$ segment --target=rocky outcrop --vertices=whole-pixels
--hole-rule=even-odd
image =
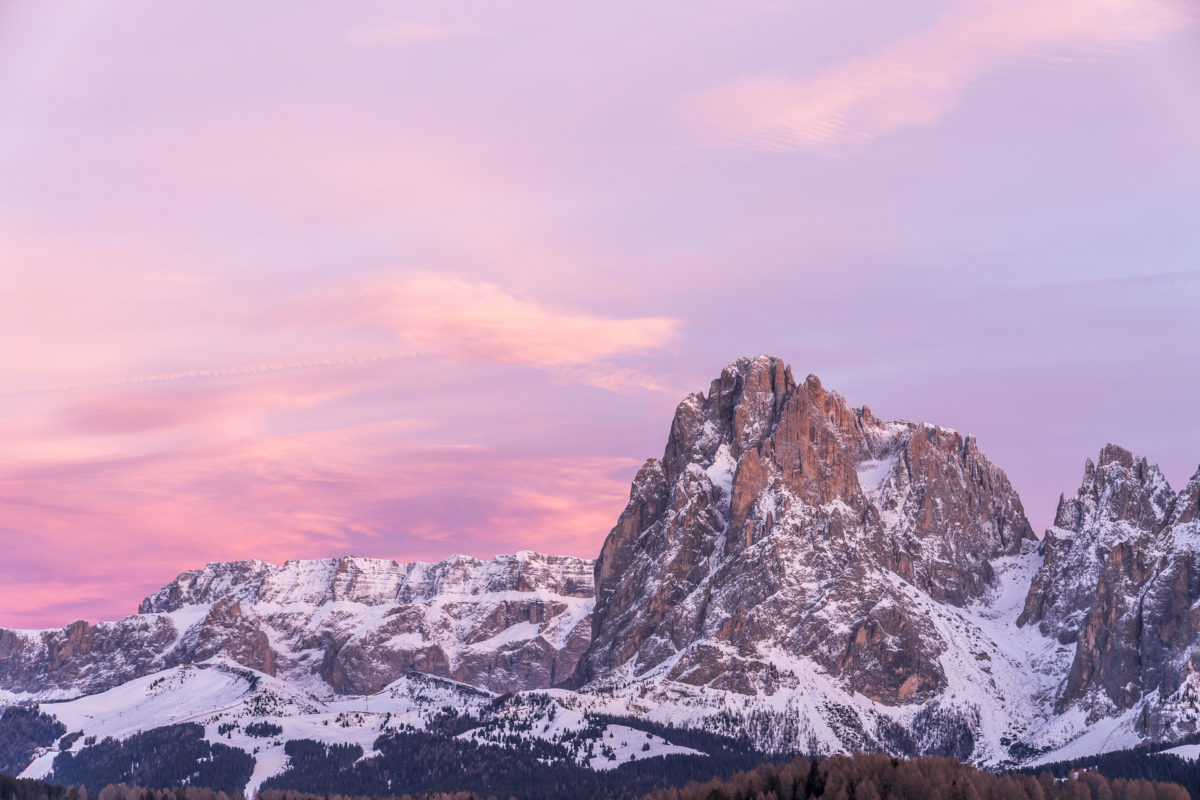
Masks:
[[[335,692],[371,693],[414,669],[500,692],[547,687],[569,675],[589,640],[593,565],[592,560],[524,552],[487,561],[458,556],[436,563],[399,563],[388,560],[351,558],[288,562],[281,566],[255,561],[216,563],[183,574],[141,604],[138,614],[114,623],[77,622],[59,631],[0,631],[0,689],[45,695],[82,694],[100,691],[160,669],[222,655],[260,672],[296,680],[319,674]]]
[[[1041,548],[1045,560],[1031,587],[1019,625],[1036,625],[1045,634],[1075,646],[1070,671],[1056,700],[1059,712],[1076,703],[1088,709],[1093,719],[1137,708],[1139,731],[1156,739],[1177,739],[1197,730],[1200,647],[1200,524],[1197,520],[1200,497],[1200,471],[1177,496],[1157,467],[1111,443],[1101,451],[1098,462],[1087,461],[1081,487],[1074,498],[1060,498],[1054,525],[1047,532]]]
[[[0,689],[37,694],[47,693],[68,696],[103,690],[139,676],[173,666],[170,656],[178,639],[178,632],[170,620],[165,618],[135,616],[118,623],[92,625],[81,619],[60,630],[48,631],[24,631],[0,630]]]
[[[779,665],[790,659],[811,659],[849,691],[891,705],[926,701],[946,683],[939,657],[946,646],[925,615],[915,610],[907,594],[913,588],[939,603],[961,607],[994,587],[993,558],[1017,553],[1033,535],[1019,500],[1002,471],[988,461],[972,438],[932,425],[879,421],[867,408],[855,409],[811,375],[800,385],[780,360],[764,356],[731,363],[705,394],[691,394],[678,406],[662,460],[649,459],[633,481],[629,503],[606,541],[596,566],[596,602],[592,641],[571,683],[602,687],[657,673],[669,680],[753,694],[779,682]]]
[[[1053,526],[1046,532],[1042,547],[1044,565],[1033,581],[1019,624],[1036,623],[1044,634],[1055,636],[1064,644],[1075,642],[1084,626],[1105,556],[1121,544],[1151,541],[1166,521],[1175,496],[1160,471],[1122,448],[1109,444],[1101,451],[1098,468],[1090,458],[1086,461],[1082,485],[1074,498],[1060,497]]]

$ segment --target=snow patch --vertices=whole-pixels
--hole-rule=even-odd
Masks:
[[[713,486],[720,489],[724,498],[730,498],[732,490],[732,486],[737,467],[737,462],[733,457],[728,443],[722,443],[714,456],[713,462],[705,471]]]
[[[877,498],[889,476],[893,473],[900,459],[900,453],[898,452],[881,459],[874,459],[861,462],[858,466],[857,471],[859,484],[863,491],[872,499]]]
[[[1194,744],[1180,746],[1161,751],[1161,754],[1173,755],[1189,761],[1195,761],[1200,759],[1200,744]]]

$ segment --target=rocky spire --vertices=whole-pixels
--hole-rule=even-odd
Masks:
[[[1117,445],[1108,444],[1101,450],[1098,463],[1086,459],[1082,482],[1074,498],[1060,497],[1053,526],[1045,533],[1042,548],[1045,564],[1034,579],[1018,624],[1038,624],[1042,632],[1065,644],[1077,641],[1096,588],[1095,582],[1107,556],[1118,545],[1150,541],[1161,530],[1175,501],[1175,495],[1159,469]]]
[[[995,585],[990,559],[1015,552],[1033,535],[1018,498],[1003,473],[982,455],[974,439],[933,425],[880,421],[866,409],[855,409],[812,374],[799,384],[779,358],[760,356],[730,363],[705,393],[688,395],[676,410],[662,461],[649,460],[636,477],[627,507],[606,542],[597,565],[597,599],[592,642],[574,678],[574,685],[619,681],[658,670],[679,681],[754,693],[772,669],[766,652],[777,651],[813,659],[847,686],[884,702],[903,703],[929,696],[942,683],[938,639],[925,621],[905,610],[901,584],[913,585],[937,601],[961,606]]]
[[[1054,526],[1047,531],[1042,547],[1044,562],[1032,583],[1019,624],[1036,624],[1046,634],[1075,647],[1070,671],[1056,700],[1060,711],[1077,702],[1094,717],[1114,714],[1143,704],[1137,721],[1141,732],[1156,737],[1176,738],[1197,729],[1196,701],[1200,663],[1200,615],[1193,609],[1200,598],[1200,523],[1196,523],[1200,491],[1200,471],[1177,496],[1156,466],[1111,443],[1103,448],[1097,463],[1086,462],[1083,481],[1074,498],[1060,500]]]

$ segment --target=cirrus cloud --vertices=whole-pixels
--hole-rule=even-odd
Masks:
[[[413,441],[414,421],[401,420],[328,431],[261,436],[161,453],[87,460],[34,470],[7,471],[0,465],[0,543],[10,569],[0,575],[1,627],[50,628],[76,618],[117,619],[135,611],[138,601],[181,571],[218,559],[261,558],[276,561],[351,553],[406,560],[437,560],[455,551],[481,557],[524,548],[592,557],[624,504],[637,459],[616,457],[530,455],[474,446],[426,446]],[[87,563],[86,579],[61,579]],[[116,535],[123,546],[111,546]]]
[[[657,388],[654,381],[627,367],[608,367],[609,359],[658,350],[676,341],[682,321],[671,317],[608,317],[570,308],[554,307],[487,282],[475,282],[458,275],[429,272],[409,272],[370,287],[347,293],[339,304],[347,320],[385,330],[407,348],[464,361],[476,361],[537,367],[602,388],[636,387]]]
[[[905,127],[934,124],[951,111],[969,85],[989,72],[1016,61],[1034,58],[1065,60],[1108,53],[1159,39],[1196,21],[1195,11],[1177,0],[959,0],[931,27],[893,42],[871,54],[841,62],[812,77],[799,79],[776,74],[746,75],[687,96],[680,105],[681,115],[695,128],[697,137],[710,145],[766,153],[811,152],[838,155]]]

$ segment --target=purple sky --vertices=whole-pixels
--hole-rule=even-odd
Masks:
[[[930,421],[971,433],[1014,482],[1038,531],[1050,522],[1058,494],[1076,489],[1085,459],[1113,440],[1159,463],[1178,487],[1200,464],[1200,325],[1200,10],[1177,0],[955,0],[898,4],[839,2],[483,3],[7,2],[0,16],[0,626],[36,627],[121,616],[178,572],[213,560],[361,555],[412,559],[533,549],[593,556],[622,507],[638,463],[662,451],[674,405],[740,355],[774,353],[883,417]]]

